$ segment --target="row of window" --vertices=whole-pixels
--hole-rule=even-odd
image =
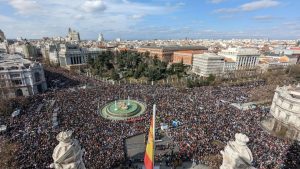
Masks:
[[[71,61],[71,64],[82,64],[82,60],[81,57],[70,57]]]

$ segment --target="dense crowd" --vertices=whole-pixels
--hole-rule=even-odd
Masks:
[[[240,132],[246,134],[250,140],[248,145],[253,154],[254,160],[253,165],[258,168],[287,168],[299,164],[300,156],[298,151],[293,151],[290,146],[299,147],[299,143],[294,143],[287,139],[280,139],[269,134],[260,127],[260,120],[269,114],[265,109],[258,107],[252,110],[242,111],[230,106],[230,103],[248,102],[250,88],[264,84],[260,82],[237,86],[204,87],[191,89],[180,89],[156,85],[144,85],[132,84],[114,85],[90,79],[84,76],[75,75],[60,69],[47,68],[47,75],[50,92],[29,98],[31,103],[28,109],[23,110],[20,116],[4,121],[9,128],[5,136],[20,145],[16,158],[21,168],[48,168],[52,161],[52,153],[54,148],[58,143],[55,137],[62,130],[73,130],[75,136],[85,150],[84,161],[87,168],[92,169],[117,167],[125,162],[124,139],[134,135],[147,132],[153,103],[157,103],[157,121],[171,125],[172,121],[176,120],[180,122],[180,126],[169,129],[168,134],[180,148],[179,153],[175,156],[214,167],[219,167],[221,157],[220,152],[229,140],[234,140],[234,134]],[[144,120],[139,120],[135,125],[127,121],[111,121],[100,117],[97,113],[98,106],[103,106],[109,101],[119,98],[123,99],[128,97],[145,102],[148,106],[148,110],[144,116]],[[55,110],[58,114],[59,124],[57,128],[52,128],[52,114]],[[93,87],[84,89],[75,87],[87,83],[93,84]],[[37,111],[39,105],[43,105],[42,109]]]

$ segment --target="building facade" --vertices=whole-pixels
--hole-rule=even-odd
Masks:
[[[269,127],[273,132],[278,133],[282,136],[285,136],[294,139],[300,140],[300,84],[297,85],[299,86],[289,86],[277,87],[275,93],[271,107],[270,112],[271,115],[273,116],[274,120],[272,120]]]
[[[225,50],[221,50],[223,51],[219,52],[219,55],[229,59],[234,62],[235,62],[234,70],[244,70],[255,69],[257,66],[259,62],[259,58],[260,54],[258,50],[254,48],[229,48]],[[227,71],[226,68],[225,71]]]
[[[290,66],[296,64],[292,61],[292,63],[290,59],[288,56],[280,56],[282,57],[276,56],[263,56],[265,57],[260,57],[259,61],[259,65],[258,65],[261,69],[261,70],[265,72],[265,71],[272,70],[281,69],[285,69],[289,67]]]
[[[190,50],[192,51],[178,51],[174,52],[173,61],[173,63],[181,63],[181,62],[186,65],[192,65],[193,60],[193,56],[196,54],[202,54],[206,51],[204,50],[196,51]]]
[[[167,63],[173,62],[174,52],[179,51],[207,51],[208,49],[208,48],[201,46],[140,46],[142,47],[138,48],[138,52],[143,53],[149,52],[149,53],[151,57],[155,57],[155,56],[160,60]]]
[[[46,79],[45,79],[43,67],[41,63],[33,62],[23,58],[22,56],[18,55],[0,54],[0,97],[11,98],[18,96],[28,96],[44,92],[47,88]]]
[[[96,41],[100,42],[104,42],[105,41],[104,38],[103,34],[101,32],[98,36],[98,40]]]
[[[60,66],[70,69],[71,67],[82,66],[86,65],[87,62],[89,57],[94,58],[95,58],[101,54],[102,52],[106,51],[105,49],[95,48],[82,48],[77,45],[73,44],[61,44],[60,47],[59,54],[58,52]]]
[[[76,31],[71,29],[72,28],[69,28],[68,33],[66,40],[69,42],[80,42],[80,36],[79,32]]]
[[[204,77],[208,77],[210,75],[214,75],[218,76],[222,74],[223,73],[224,65],[224,57],[222,56],[217,55],[213,53],[203,53],[205,54],[200,54],[194,55],[193,60],[192,72],[196,74]]]
[[[33,45],[29,42],[18,42],[11,45],[10,46],[10,53],[14,54],[18,54],[23,56],[24,58],[34,60],[38,57],[38,51],[36,47],[36,46]]]
[[[8,43],[5,36],[3,31],[0,29],[0,53],[8,53],[9,49],[8,48]]]
[[[7,41],[3,41],[5,42],[0,42],[0,53],[9,53],[9,46]]]

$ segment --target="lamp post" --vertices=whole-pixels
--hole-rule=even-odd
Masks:
[[[117,105],[117,101],[115,99],[115,109],[113,110],[117,111],[118,109]]]
[[[127,106],[131,105],[130,104],[130,97],[128,95]]]

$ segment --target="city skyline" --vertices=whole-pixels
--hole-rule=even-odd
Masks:
[[[206,0],[201,1],[191,0],[106,0],[76,0],[71,3],[67,1],[55,1],[45,0],[41,1],[27,0],[0,0],[0,16],[1,28],[5,33],[8,38],[14,38],[21,37],[31,39],[38,39],[44,37],[66,36],[68,27],[71,27],[80,33],[82,39],[89,39],[96,40],[101,31],[107,39],[112,39],[119,38],[132,40],[133,39],[181,39],[186,37],[194,39],[199,38],[218,38],[222,39],[239,38],[260,38],[283,39],[300,39],[300,16],[297,16],[297,8],[300,4],[300,1],[290,0]]]

